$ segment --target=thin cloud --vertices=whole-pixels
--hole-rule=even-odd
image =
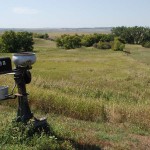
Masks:
[[[24,7],[15,7],[14,9],[13,7],[13,12],[17,14],[30,14],[28,15],[34,14],[38,14],[38,10]]]

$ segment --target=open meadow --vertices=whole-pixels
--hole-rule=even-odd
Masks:
[[[38,116],[47,116],[49,123],[55,135],[48,137],[42,134],[40,137],[36,136],[30,139],[17,134],[17,129],[11,128],[11,120],[16,117],[17,105],[17,100],[13,100],[8,102],[1,102],[0,105],[0,149],[8,150],[11,149],[22,149],[26,150],[31,149],[35,150],[62,149],[66,150],[79,149],[89,149],[91,150],[106,149],[118,150],[123,149],[142,149],[140,150],[150,149],[150,58],[150,49],[141,47],[140,45],[126,45],[125,51],[130,51],[130,54],[123,52],[108,50],[99,50],[91,47],[87,48],[83,47],[78,49],[64,50],[66,49],[58,49],[53,41],[37,39],[35,39],[34,50],[37,56],[37,62],[33,65],[32,74],[32,80],[31,84],[27,85],[27,90],[30,95],[29,96],[30,104],[34,114]],[[12,89],[13,83],[13,76],[9,75],[0,75],[0,81],[1,85],[9,85]],[[11,54],[5,54],[1,53],[0,56],[11,56]]]

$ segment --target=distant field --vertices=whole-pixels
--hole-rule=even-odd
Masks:
[[[37,56],[37,62],[33,65],[32,74],[33,77],[32,82],[27,88],[30,94],[30,102],[35,113],[43,114],[47,115],[50,123],[57,134],[63,138],[72,140],[79,144],[84,145],[88,144],[95,149],[99,147],[111,149],[150,149],[150,71],[150,49],[143,48],[138,45],[126,45],[126,49],[132,53],[128,55],[123,52],[115,52],[111,50],[98,50],[94,48],[82,48],[71,50],[58,49],[54,42],[50,41],[35,39],[35,43],[34,50]],[[12,77],[7,78],[5,75],[0,78],[0,84],[8,84],[12,85]],[[2,129],[6,123],[0,123]],[[10,102],[9,105],[16,105]],[[30,147],[25,146],[26,149]]]
[[[25,31],[37,33],[47,33],[55,35],[66,34],[68,33],[69,34],[79,33],[77,34],[85,33],[83,34],[88,33],[110,33],[112,28],[113,27],[98,27],[96,28],[30,28],[32,29],[28,28],[0,28],[0,34],[4,32],[5,31],[11,30],[16,31]]]

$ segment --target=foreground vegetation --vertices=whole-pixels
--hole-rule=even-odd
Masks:
[[[150,50],[137,45],[126,45],[125,51],[130,51],[131,54],[127,54],[123,52],[114,51],[110,50],[106,51],[102,51],[94,48],[82,48],[70,50],[57,49],[54,42],[37,39],[35,43],[34,49],[37,55],[37,61],[33,67],[32,72],[33,79],[31,84],[27,86],[30,95],[29,97],[32,109],[39,116],[47,114],[48,120],[54,131],[54,137],[42,135],[43,137],[36,136],[29,141],[26,139],[20,144],[14,133],[10,134],[13,138],[8,138],[9,134],[7,131],[11,131],[9,127],[5,127],[8,123],[11,127],[11,119],[15,117],[14,110],[16,106],[16,102],[11,101],[3,104],[11,106],[11,108],[7,108],[6,106],[1,106],[1,111],[3,112],[0,116],[1,118],[5,118],[0,123],[0,133],[7,136],[1,136],[3,149],[40,149],[44,149],[43,145],[47,145],[46,149],[62,149],[63,145],[67,149],[81,149],[85,148],[94,149],[150,149],[150,123],[150,100],[149,102],[150,90],[149,86],[150,80],[150,71],[149,67],[150,63],[149,58],[150,54]],[[0,81],[1,84],[8,84],[12,86],[13,77],[1,76]],[[35,147],[39,141],[39,147]],[[2,54],[7,56],[10,54]],[[10,139],[5,142],[7,138]]]

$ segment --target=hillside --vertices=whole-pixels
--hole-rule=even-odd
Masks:
[[[36,52],[37,58],[37,62],[33,65],[32,74],[33,78],[31,84],[27,86],[31,106],[35,116],[48,116],[48,121],[54,132],[53,135],[48,137],[44,135],[38,137],[38,135],[30,139],[25,138],[22,142],[22,137],[17,135],[17,131],[15,134],[11,124],[12,119],[16,117],[17,100],[8,102],[2,102],[0,106],[1,114],[0,131],[1,149],[74,149],[112,149],[116,150],[123,149],[150,149],[150,108],[149,106],[150,102],[149,98],[150,94],[150,70],[149,68],[150,62],[149,58],[150,54],[150,49],[143,48],[138,45],[126,45],[126,49],[132,53],[128,55],[123,52],[115,52],[111,50],[99,50],[92,48],[83,48],[71,50],[57,49],[54,42],[50,41],[35,39],[34,51]],[[0,84],[12,87],[13,83],[13,77],[1,75],[0,78]],[[0,54],[6,56],[11,56],[11,54]],[[19,136],[21,140],[19,143]]]

